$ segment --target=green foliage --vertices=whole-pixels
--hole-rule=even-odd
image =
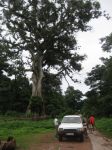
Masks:
[[[104,65],[98,65],[92,69],[92,71],[88,74],[88,78],[86,80],[86,84],[90,86],[91,88],[91,90],[90,91],[86,93],[87,99],[85,102],[85,106],[84,106],[83,110],[90,113],[90,111],[96,115],[101,116],[106,116],[108,117],[112,115],[112,83],[112,57],[108,58],[110,59],[106,59],[102,58],[103,64]]]
[[[15,112],[13,111],[21,112],[25,112],[28,104],[31,93],[31,88],[28,80],[25,75],[23,64],[22,60],[20,59],[20,55],[14,52],[16,51],[11,51],[7,43],[8,42],[4,42],[4,39],[1,34],[0,39],[0,105],[0,112],[5,114],[8,110],[8,112],[10,111]]]
[[[82,110],[83,114],[86,116],[90,116],[92,114],[95,116],[97,116],[102,113],[99,111],[101,111],[100,107],[101,105],[98,101],[98,96],[96,91],[94,90],[90,90],[92,91],[88,91],[85,96],[88,98],[84,100],[84,104]]]
[[[45,105],[46,107],[45,108],[46,114],[52,116],[53,117],[60,114],[61,113],[65,110],[65,105],[63,97],[61,94],[55,91],[50,92],[52,93],[47,94],[45,98],[44,97],[45,101]]]
[[[23,116],[23,114],[19,112],[19,114],[17,111],[13,111],[9,110],[11,111],[6,111],[5,116],[10,117],[8,116],[13,117],[18,117]]]
[[[104,118],[100,119],[97,119],[96,122],[96,126],[98,129],[100,131],[105,135],[112,138],[112,119],[110,118]]]
[[[37,96],[38,97],[31,97],[31,101],[30,99],[31,105],[31,111],[34,113],[38,113],[40,116],[42,109],[43,103],[42,102],[42,98]]]
[[[27,51],[30,53],[32,64],[34,66],[30,66],[31,71],[38,70],[39,72],[39,58],[43,58],[42,61],[42,69],[46,66],[50,69],[52,68],[56,69],[58,74],[64,75],[68,75],[72,78],[74,77],[69,74],[77,70],[77,71],[81,71],[81,62],[84,58],[84,56],[80,56],[76,51],[77,47],[77,43],[76,38],[74,34],[81,30],[82,31],[86,31],[90,29],[87,24],[91,19],[98,18],[101,14],[100,8],[100,4],[96,1],[80,0],[81,1],[73,0],[68,1],[64,0],[58,1],[60,0],[52,1],[46,0],[42,0],[32,1],[34,0],[26,1],[25,0],[19,1],[7,1],[1,0],[0,5],[1,3],[1,10],[3,13],[3,18],[2,23],[6,25],[7,29],[7,33],[11,36],[12,40],[4,38],[5,43],[7,40],[9,45],[10,50],[20,55],[21,55],[23,50]]]
[[[29,121],[31,120],[27,121],[29,120],[23,121],[25,120],[21,121],[23,120],[12,120],[14,119],[9,120],[4,118],[3,117],[1,121],[0,119],[0,138],[2,139],[6,138],[10,135],[16,137],[14,138],[19,137],[20,137],[24,135],[25,136],[32,134],[42,133],[52,130],[54,128],[53,124],[53,120],[49,120],[37,121],[39,122],[35,121]]]
[[[25,112],[30,98],[31,92],[31,87],[30,87],[28,79],[25,77],[19,77],[15,79],[12,80],[7,77],[4,75],[2,75],[0,79],[0,101],[1,105],[0,106],[0,110],[2,113],[6,113],[8,111],[12,111],[21,112],[21,113]]]
[[[88,77],[87,78],[85,81],[86,84],[88,85],[93,89],[99,89],[100,87],[101,79],[103,78],[104,74],[103,73],[105,70],[105,66],[104,65],[100,66],[101,65],[95,65],[97,66],[93,67],[90,73],[88,73]]]
[[[36,88],[38,87],[39,82],[41,87],[41,83],[38,80],[43,78],[42,73],[44,72],[45,77],[48,80],[43,81],[42,85],[42,90],[45,106],[45,110],[47,114],[52,116],[58,114],[62,113],[65,109],[65,103],[60,89],[61,81],[59,78],[65,77],[66,75],[70,77],[75,82],[73,75],[74,71],[81,71],[81,62],[85,57],[78,54],[76,50],[78,49],[77,45],[77,41],[75,36],[78,31],[86,31],[91,28],[86,24],[92,19],[97,18],[101,15],[100,5],[97,1],[79,0],[81,1],[73,0],[59,0],[52,1],[46,0],[32,0],[28,1],[24,0],[15,0],[8,1],[0,0],[1,19],[1,24],[5,25],[5,29],[1,27],[0,40],[0,48],[2,51],[0,58],[2,57],[2,61],[0,60],[0,73],[7,69],[7,62],[9,64],[6,60],[10,60],[10,66],[8,68],[7,75],[14,76],[14,79],[10,81],[6,81],[8,86],[11,81],[10,88],[8,91],[4,93],[1,99],[3,105],[1,107],[2,111],[12,111],[25,112],[26,106],[28,105],[28,101],[31,94],[31,88],[25,75],[25,70],[29,70],[33,72],[33,80],[32,87],[34,84],[36,85],[35,89],[40,89],[40,96],[41,94],[41,88]],[[80,91],[75,91],[75,97],[71,93],[69,96],[71,95],[70,99],[66,100],[68,106],[72,107],[71,111],[80,109],[82,104],[80,100]],[[31,99],[31,107],[32,111],[40,113],[42,105],[42,101],[37,97]],[[30,56],[25,58],[26,62],[23,61],[23,52],[26,51]],[[55,73],[54,76],[50,73],[53,68]],[[4,81],[2,80],[3,84],[5,85]],[[5,97],[6,93],[8,98]],[[37,84],[33,83],[37,81]],[[68,113],[70,110],[68,107]],[[27,66],[28,69],[24,68]],[[56,75],[61,75],[57,77]]]
[[[49,120],[38,121],[24,120],[17,120],[16,118],[8,117],[10,116],[6,117],[2,116],[1,118],[0,116],[0,139],[2,140],[6,140],[8,136],[12,136],[16,139],[17,145],[17,149],[21,149],[28,150],[32,143],[36,143],[36,145],[39,141],[39,139],[42,135],[44,133],[50,132],[54,130],[54,127],[53,120],[49,119]]]
[[[112,48],[112,33],[110,33],[110,35],[105,37],[101,39],[102,47],[103,50],[109,52],[111,52]]]
[[[49,73],[48,70],[44,70],[44,77],[42,83],[43,90],[42,88],[44,96],[46,93],[51,94],[49,93],[56,91],[54,92],[61,93],[61,87],[60,89],[61,81],[61,76],[59,75],[54,75],[53,73]]]
[[[0,103],[1,103],[0,107],[0,111],[3,112],[4,112],[8,109],[9,105],[6,104],[8,103],[6,102],[11,101],[11,96],[10,98],[11,94],[10,92],[11,88],[11,84],[10,86],[11,82],[11,80],[4,75],[1,75],[0,78]]]
[[[46,114],[52,117],[53,117],[60,114],[61,113],[65,110],[65,105],[63,96],[61,92],[60,83],[61,85],[61,80],[60,76],[55,76],[54,74],[48,73],[45,69],[44,74],[46,76],[44,76],[42,84],[43,90],[42,88],[43,97],[45,105],[45,110]]]
[[[66,109],[68,112],[69,114],[71,110],[71,113],[74,113],[79,111],[80,110],[81,110],[83,102],[82,103],[81,99],[83,95],[82,92],[78,90],[74,90],[74,87],[70,86],[71,87],[68,87],[65,93],[65,97]]]

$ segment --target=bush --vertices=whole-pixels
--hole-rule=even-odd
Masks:
[[[34,113],[38,113],[40,116],[42,112],[42,105],[43,107],[42,98],[37,96],[38,97],[32,97],[31,100],[31,111]]]
[[[107,136],[112,138],[112,118],[104,118],[96,120],[96,125],[97,129]]]
[[[5,116],[15,117],[19,117],[24,115],[24,114],[16,112],[17,111],[7,111],[5,114]]]

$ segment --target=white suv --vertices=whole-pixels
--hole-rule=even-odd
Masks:
[[[61,122],[61,123],[58,128],[58,133],[59,141],[62,141],[63,137],[66,136],[77,136],[79,137],[81,142],[84,141],[84,130],[81,116],[79,115],[66,115],[68,116],[64,116]]]

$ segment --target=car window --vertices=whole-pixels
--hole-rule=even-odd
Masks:
[[[81,118],[79,117],[65,117],[62,119],[62,123],[81,123]]]

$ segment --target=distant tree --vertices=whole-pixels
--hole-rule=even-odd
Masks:
[[[42,83],[43,89],[42,91],[45,105],[45,110],[46,114],[51,116],[53,117],[62,113],[63,111],[64,113],[65,107],[64,98],[62,94],[60,86],[61,84],[61,80],[60,76],[55,76],[55,75],[50,73],[46,71],[44,71],[44,78]]]
[[[83,95],[83,93],[79,90],[74,90],[74,87],[70,86],[69,86],[65,92],[65,100],[67,109],[71,110],[71,112],[75,112],[74,113],[79,111],[80,109],[81,111],[82,104],[82,100],[81,99]]]
[[[6,76],[2,74],[1,76],[0,74],[0,112],[5,113],[9,108],[9,103],[8,103],[11,99],[11,91],[10,93],[11,87],[11,80]]]
[[[75,0],[68,0],[70,1],[62,0],[28,0],[30,1],[22,0],[1,0],[0,4],[2,23],[5,27],[4,35],[6,33],[3,38],[4,42],[8,44],[10,50],[17,54],[21,54],[25,51],[29,52],[29,57],[27,57],[28,62],[29,66],[28,70],[32,71],[32,97],[40,97],[42,100],[42,80],[44,76],[43,69],[46,68],[49,70],[54,69],[56,73],[65,76],[67,75],[74,80],[72,74],[76,71],[81,71],[81,62],[84,58],[84,56],[80,56],[76,51],[77,47],[77,43],[75,35],[78,31],[86,31],[90,29],[87,24],[90,20],[94,18],[98,18],[101,14],[100,8],[100,4],[96,1],[80,0],[79,1]],[[30,105],[32,104],[29,101],[28,111],[31,111]]]
[[[91,72],[90,72],[87,74],[88,76],[85,81],[86,85],[89,85],[91,89],[93,89],[97,91],[99,91],[102,84],[101,82],[103,82],[102,79],[103,81],[104,74],[103,74],[105,70],[105,66],[104,65],[100,66],[102,65],[96,65],[96,66],[92,68]]]
[[[27,78],[25,77],[21,77],[23,76],[16,77],[16,79],[12,79],[12,80],[6,76],[5,75],[1,75],[0,78],[0,110],[2,113],[6,113],[8,111],[16,111],[22,113],[24,113],[25,112],[31,96],[31,87]]]
[[[0,78],[0,112],[2,113],[6,113],[8,111],[15,111],[19,113],[25,113],[27,106],[28,105],[31,94],[31,85],[30,87],[29,82],[27,78],[20,77],[16,78],[16,80],[14,79],[12,80],[4,75],[3,74]]]
[[[29,83],[28,79],[25,77],[20,76],[18,77],[17,78],[12,80],[11,83],[11,98],[12,98],[10,102],[12,112],[13,111],[19,112],[21,113],[25,113],[29,102],[29,100],[31,96],[31,85]]]
[[[7,46],[5,46],[1,41],[0,43],[0,110],[1,112],[5,112],[8,108],[9,106],[7,104],[8,101],[10,101],[10,96],[11,82],[10,78],[7,77],[7,74],[9,69],[8,58],[9,58],[7,54],[8,54],[8,51]],[[1,40],[1,36],[0,39]]]
[[[8,111],[12,111],[25,112],[26,109],[29,102],[29,101],[31,94],[31,87],[30,87],[28,79],[26,77],[22,60],[20,62],[20,59],[18,55],[15,60],[11,61],[11,58],[14,59],[16,54],[10,51],[9,51],[8,47],[9,48],[6,44],[5,45],[1,39],[0,41],[0,110],[2,113],[6,113]],[[13,79],[10,78],[12,77]]]
[[[110,116],[112,113],[112,91],[112,73],[112,57],[108,58],[110,59],[106,59],[102,58],[103,64],[95,67],[93,69],[89,74],[88,72],[88,78],[86,80],[86,84],[90,86],[91,90],[87,93],[86,92],[87,99],[85,109],[86,111],[88,105],[88,109],[91,108],[90,112],[91,111],[93,112],[97,115]],[[88,96],[88,93],[91,93],[91,95],[89,94]],[[94,90],[94,94],[92,94],[93,92]]]
[[[0,76],[3,75],[4,72],[7,73],[9,68],[9,66],[8,61],[10,56],[8,56],[8,52],[9,52],[6,45],[4,45],[1,41],[0,44]],[[1,40],[1,39],[0,38],[0,40]]]
[[[100,105],[98,101],[98,97],[99,99],[98,94],[96,91],[97,90],[93,90],[93,89],[89,91],[85,94],[86,98],[84,101],[83,108],[82,109],[82,113],[86,116],[88,117],[92,114],[96,116],[100,114],[101,114],[100,109],[99,105],[100,107]]]

